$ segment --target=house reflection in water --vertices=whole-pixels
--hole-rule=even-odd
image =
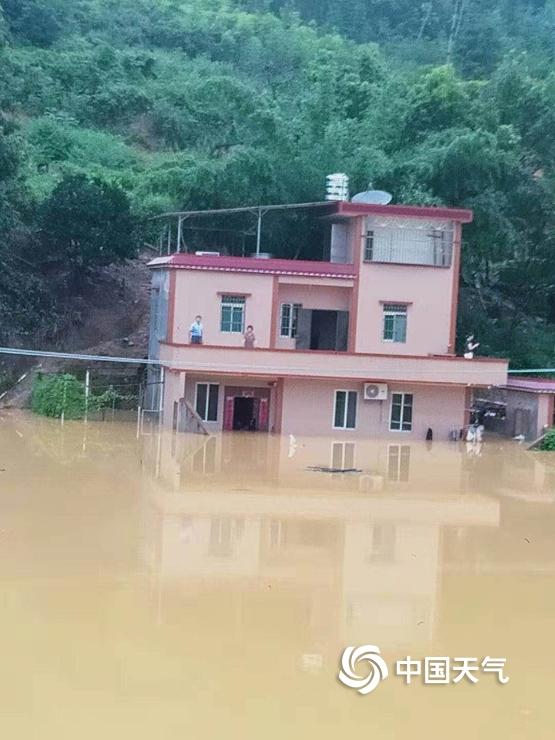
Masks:
[[[464,453],[456,446],[394,445],[386,443],[315,439],[297,443],[293,451],[289,440],[260,435],[238,434],[206,438],[167,435],[163,432],[146,440],[143,463],[157,477],[146,484],[144,520],[145,534],[144,555],[156,589],[160,620],[164,619],[164,605],[177,600],[230,599],[234,618],[229,624],[240,640],[260,608],[273,608],[278,629],[281,620],[294,619],[304,632],[298,635],[300,653],[322,655],[335,660],[339,646],[374,641],[386,650],[430,643],[438,620],[438,599],[442,568],[442,532],[468,527],[499,527],[499,503],[495,499],[465,492]],[[328,474],[310,468],[353,469],[358,472]]]

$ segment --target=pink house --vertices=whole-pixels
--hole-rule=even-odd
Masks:
[[[177,253],[152,260],[153,279],[150,357],[160,360],[164,380],[162,396],[151,403],[160,405],[165,424],[181,431],[200,419],[208,431],[253,430],[297,435],[340,435],[345,438],[424,439],[430,428],[435,439],[443,440],[466,423],[472,389],[506,384],[507,361],[480,357],[470,360],[455,356],[455,341],[462,224],[472,221],[472,212],[458,209],[364,204],[341,201],[322,204],[319,213],[330,223],[331,235],[328,262]],[[190,343],[190,326],[198,314],[202,317],[202,344]],[[244,332],[252,324],[256,338],[254,349],[244,347]]]

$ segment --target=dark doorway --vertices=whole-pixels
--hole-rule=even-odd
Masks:
[[[241,431],[256,431],[255,399],[247,397],[235,397],[234,403],[233,424],[233,430]]]
[[[305,349],[331,351],[346,351],[348,344],[349,313],[341,311],[301,309],[299,312],[296,349]]]

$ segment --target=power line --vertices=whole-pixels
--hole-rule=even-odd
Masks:
[[[41,357],[58,359],[75,360],[97,362],[106,362],[137,365],[153,365],[158,366],[161,364],[159,360],[136,358],[83,354],[56,352],[4,347],[0,347],[0,354],[15,355],[35,357]]]

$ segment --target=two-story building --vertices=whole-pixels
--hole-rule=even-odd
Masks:
[[[444,439],[466,423],[472,388],[506,384],[507,361],[480,357],[470,360],[455,355],[455,348],[462,225],[473,220],[471,211],[447,208],[365,204],[342,201],[324,204],[319,214],[331,224],[329,262],[179,253],[157,258],[150,263],[153,279],[150,357],[161,362],[164,395],[159,401],[165,424],[185,431],[193,409],[209,431],[253,430],[300,435],[340,435],[365,438],[386,437],[423,439],[431,428],[435,439]],[[202,317],[203,343],[191,344],[188,329],[197,315]],[[254,326],[255,348],[244,348],[244,333],[248,325]]]

